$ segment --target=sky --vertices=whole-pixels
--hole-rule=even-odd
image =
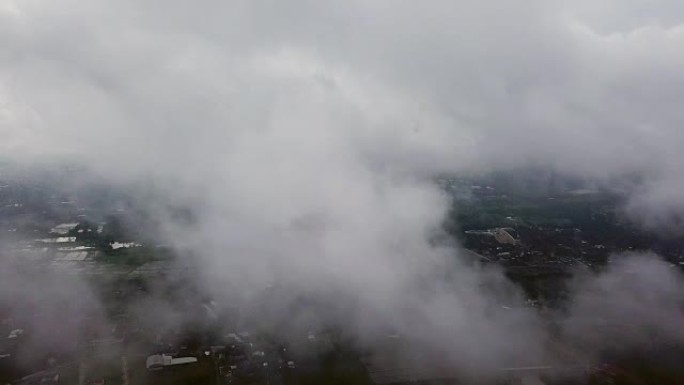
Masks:
[[[208,284],[218,292],[239,287],[247,298],[275,281],[301,292],[343,299],[338,310],[361,336],[388,327],[408,332],[417,324],[428,325],[423,340],[462,366],[509,362],[519,349],[540,355],[545,334],[536,315],[526,311],[503,314],[499,302],[521,300],[500,273],[476,271],[449,257],[458,250],[430,244],[450,204],[431,178],[444,173],[471,173],[538,166],[607,182],[628,175],[639,175],[641,182],[630,197],[625,212],[648,228],[673,228],[684,213],[683,130],[684,70],[684,7],[678,1],[490,1],[264,1],[0,0],[0,154],[18,162],[77,162],[114,183],[149,182],[173,203],[191,206],[199,219],[191,227],[169,223],[167,233],[178,249],[198,249]],[[607,278],[600,299],[626,292]],[[664,274],[646,257],[633,257],[646,265],[644,274]],[[668,293],[678,279],[646,281]],[[657,297],[644,306],[659,309]],[[444,335],[457,337],[444,346]],[[481,286],[498,288],[492,294]]]

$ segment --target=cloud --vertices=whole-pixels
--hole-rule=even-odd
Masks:
[[[215,292],[235,290],[250,299],[275,282],[313,296],[317,294],[352,302],[359,329],[392,327],[409,333],[414,324],[425,324],[427,344],[448,350],[457,362],[508,362],[514,348],[537,353],[544,338],[533,313],[502,316],[496,296],[479,289],[485,279],[489,287],[508,287],[498,273],[492,278],[454,260],[453,251],[430,244],[446,212],[448,201],[430,181],[438,173],[503,169],[541,164],[582,176],[609,178],[636,173],[648,176],[631,206],[634,217],[659,223],[658,207],[681,213],[684,207],[671,192],[684,184],[678,172],[684,162],[680,151],[683,91],[681,7],[661,1],[662,11],[642,20],[637,6],[614,2],[602,9],[583,1],[574,6],[552,1],[457,2],[335,1],[325,3],[246,1],[186,3],[177,1],[77,1],[3,0],[0,4],[0,130],[2,153],[23,161],[67,159],[88,165],[92,172],[118,182],[147,181],[168,201],[193,208],[197,221],[188,226],[169,223],[167,233],[178,249],[198,250],[204,277]],[[446,267],[455,271],[454,276],[440,277]],[[370,308],[378,315],[364,318]]]
[[[681,307],[683,302],[681,273],[671,266],[650,255],[630,255],[616,256],[606,272],[598,276],[576,278],[573,287],[574,293],[573,302],[568,314],[563,320],[567,339],[587,352],[599,352],[603,349],[641,348],[665,343],[675,345],[682,344],[682,335],[679,329],[684,314]]]
[[[41,266],[35,262],[43,255],[25,252],[19,256],[15,256],[9,251],[3,250],[0,255],[0,310],[3,333],[18,329],[16,349],[9,348],[5,353],[11,354],[17,367],[11,370],[40,367],[44,367],[50,358],[55,359],[60,366],[70,360],[78,351],[84,335],[95,338],[106,335],[109,325],[104,309],[87,281],[78,275],[59,268]],[[6,339],[3,349],[12,346],[12,340]]]
[[[349,141],[356,152],[361,147],[377,160],[426,171],[535,162],[550,163],[562,169],[600,175],[678,167],[677,144],[680,139],[677,102],[681,97],[681,30],[676,23],[655,24],[640,18],[638,5],[591,6],[581,2],[576,8],[538,1],[496,4],[429,2],[418,5],[399,2],[341,2],[323,6],[296,1],[283,5],[260,2],[207,2],[202,6],[172,3],[92,2],[87,5],[56,6],[39,1],[19,2],[5,1],[3,16],[5,54],[2,63],[4,129],[11,140],[4,145],[6,151],[100,156],[113,163],[120,148],[145,167],[183,166],[174,154],[185,152],[186,160],[227,148],[250,135],[287,131],[289,137]],[[600,21],[615,14],[637,26],[623,32],[601,32]],[[676,20],[679,8],[665,3],[657,13]]]

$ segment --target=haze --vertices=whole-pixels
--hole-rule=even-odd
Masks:
[[[631,177],[623,213],[644,228],[680,234],[684,209],[683,186],[684,146],[684,8],[676,1],[507,1],[212,1],[0,0],[0,156],[23,166],[68,163],[83,166],[82,180],[121,186],[146,185],[153,194],[140,197],[145,210],[168,219],[167,206],[190,207],[193,221],[162,220],[161,237],[181,253],[188,250],[199,267],[197,281],[227,303],[252,301],[274,287],[283,288],[282,304],[272,307],[267,321],[297,323],[310,315],[288,306],[302,295],[327,303],[326,322],[336,322],[368,346],[389,330],[415,336],[416,342],[451,365],[473,373],[517,363],[522,351],[530,361],[544,356],[548,331],[537,313],[527,308],[503,309],[500,304],[522,304],[521,291],[495,268],[481,269],[464,262],[460,246],[439,240],[451,200],[434,181],[435,177],[543,167],[618,190],[616,181]],[[604,311],[607,317],[624,316],[680,340],[682,279],[654,255],[638,255],[596,277],[577,283],[577,303],[566,319],[569,340],[585,332],[584,315]],[[652,294],[633,304],[634,291]],[[640,277],[623,283],[625,273]],[[598,348],[608,341],[591,340]]]

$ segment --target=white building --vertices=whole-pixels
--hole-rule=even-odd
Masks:
[[[60,235],[65,235],[69,233],[69,231],[73,230],[80,223],[64,223],[56,226],[49,232]]]
[[[509,244],[514,245],[517,243],[515,239],[509,232],[504,229],[499,228],[495,230],[494,234],[495,238],[499,243],[504,244]]]

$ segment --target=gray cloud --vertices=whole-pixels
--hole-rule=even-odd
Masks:
[[[166,231],[179,249],[198,249],[208,284],[218,292],[238,287],[248,299],[275,282],[312,295],[329,293],[358,300],[359,329],[375,329],[370,320],[407,332],[417,324],[426,324],[428,345],[445,348],[444,335],[456,336],[448,344],[456,362],[507,362],[521,349],[537,355],[544,337],[533,313],[501,315],[500,294],[490,295],[480,287],[508,287],[498,273],[494,278],[453,261],[452,251],[429,244],[446,212],[448,201],[429,180],[434,174],[544,164],[565,172],[604,179],[642,172],[647,180],[628,208],[631,214],[657,226],[663,222],[658,210],[682,212],[684,206],[672,192],[684,184],[681,122],[684,32],[681,7],[665,2],[643,21],[638,2],[594,6],[592,1],[569,5],[553,1],[456,2],[336,1],[325,3],[248,1],[187,3],[172,1],[4,1],[0,5],[0,120],[1,149],[6,156],[25,161],[59,159],[77,160],[115,181],[149,181],[174,203],[192,205],[199,219],[189,227],[171,225]],[[426,289],[419,286],[447,267],[457,272]],[[361,316],[373,308],[377,317]]]
[[[596,347],[619,349],[627,347],[636,348],[665,343],[676,345],[681,343],[684,336],[679,329],[683,316],[682,307],[684,300],[681,274],[673,267],[661,262],[654,255],[625,255],[615,259],[607,271],[599,276],[585,277],[576,277],[574,284],[574,300],[567,317],[563,321],[568,340],[588,352],[597,352],[601,350]]]

